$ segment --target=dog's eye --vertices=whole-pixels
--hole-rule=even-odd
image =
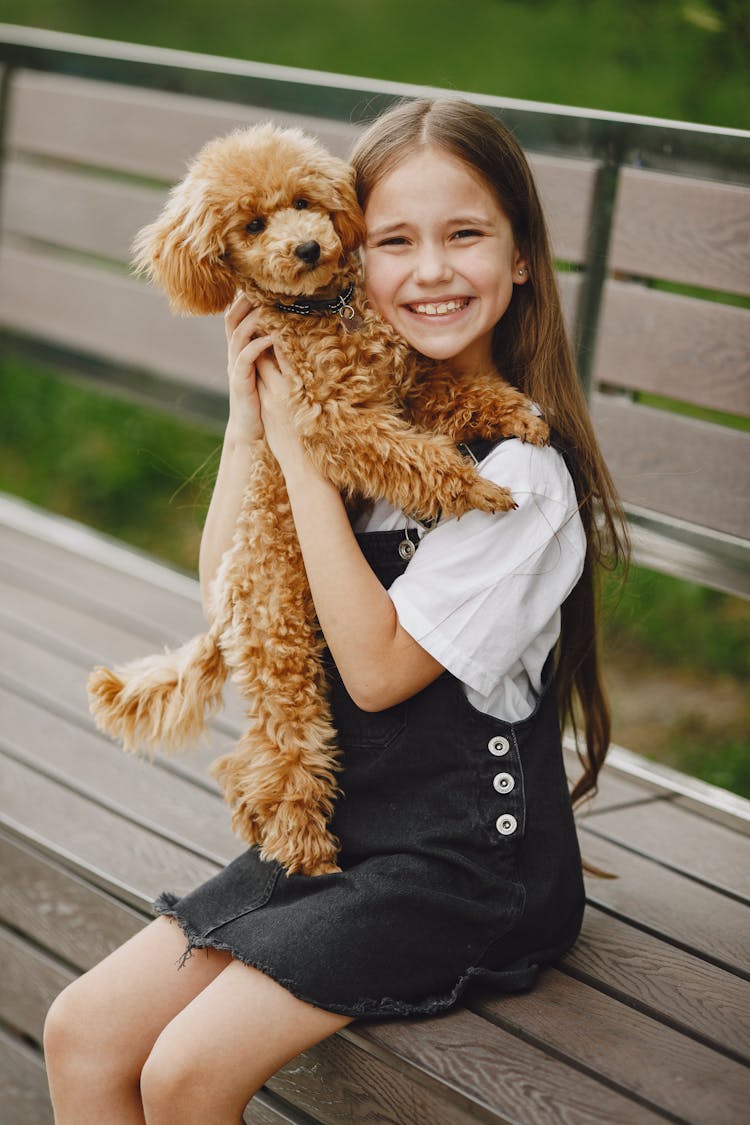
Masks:
[[[299,198],[295,200],[294,205],[295,209],[300,210],[306,209],[310,206],[307,200],[303,198]]]
[[[260,218],[255,218],[246,224],[246,232],[255,234],[263,231],[265,227],[265,221]]]

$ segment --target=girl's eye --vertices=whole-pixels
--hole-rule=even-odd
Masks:
[[[407,244],[404,236],[392,236],[381,241],[377,244],[379,247],[388,246],[398,246]]]
[[[246,224],[246,231],[252,234],[259,233],[265,229],[265,221],[261,218],[255,218]]]
[[[310,206],[307,200],[303,198],[299,198],[295,200],[294,205],[295,209],[300,210],[306,209]]]
[[[453,236],[460,239],[478,237],[481,235],[480,231],[472,229],[462,229],[454,233],[456,234]]]

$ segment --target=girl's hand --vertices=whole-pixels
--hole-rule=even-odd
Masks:
[[[257,385],[257,363],[259,356],[273,344],[269,336],[256,336],[258,315],[245,295],[241,293],[225,313],[225,329],[228,347],[229,409],[227,438],[237,444],[246,444],[262,437],[264,431]]]
[[[293,373],[282,353],[276,349],[265,353],[258,357],[256,386],[260,404],[262,424],[269,447],[277,460],[285,477],[294,471],[309,472],[312,467],[297,431],[292,424],[289,399],[290,377]]]

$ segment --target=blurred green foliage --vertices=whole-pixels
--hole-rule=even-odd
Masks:
[[[221,448],[221,435],[67,381],[7,357],[0,364],[0,489],[121,538],[192,572],[196,569],[199,540]]]
[[[301,0],[183,0],[178,4],[140,0],[104,5],[100,0],[0,0],[0,17],[7,22],[300,67],[558,103],[746,128],[750,127],[750,8],[745,0],[545,0],[477,0],[458,6],[454,0],[328,0],[320,6]]]

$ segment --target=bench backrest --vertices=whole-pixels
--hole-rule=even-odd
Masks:
[[[545,107],[471,95],[511,125],[529,154],[548,216],[568,327],[575,342],[597,429],[634,526],[636,557],[650,565],[741,594],[750,595],[750,431],[740,428],[750,409],[750,134]],[[335,153],[345,157],[364,120],[395,97],[417,95],[420,89],[157,50],[0,28],[0,62],[5,62],[4,145],[0,239],[0,322],[12,344],[39,358],[87,373],[178,410],[219,418],[225,409],[223,328],[218,317],[174,321],[162,296],[128,274],[129,246],[136,230],[157,215],[168,189],[203,142],[234,127],[271,118],[312,131]]]

